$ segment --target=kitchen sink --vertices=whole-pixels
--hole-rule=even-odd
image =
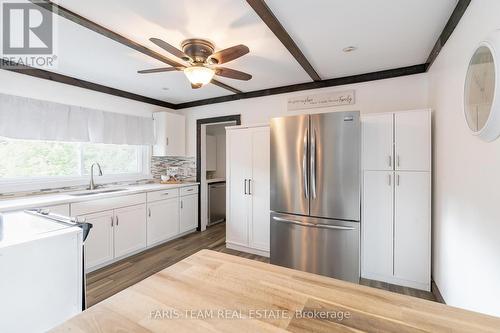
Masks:
[[[106,190],[102,190],[83,192],[79,193],[69,194],[71,196],[87,196],[101,194],[119,192],[128,190],[126,189],[108,189]]]

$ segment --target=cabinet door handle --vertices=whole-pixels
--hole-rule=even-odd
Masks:
[[[391,186],[392,184],[392,177],[390,173],[388,176],[388,185]]]
[[[148,208],[148,216],[151,217],[151,208]]]
[[[396,177],[396,183],[398,187],[400,184],[400,176],[399,173]]]
[[[390,154],[388,157],[388,166],[391,167],[392,167],[392,157]]]
[[[115,226],[114,225],[114,218],[112,215],[111,220],[111,227]]]
[[[400,158],[399,153],[396,158],[397,167],[400,167]]]
[[[252,186],[251,188],[252,181],[250,178],[248,181],[248,194],[251,195],[252,195]]]
[[[307,154],[309,147],[309,131],[307,128],[306,130],[303,141],[303,146],[302,167],[302,172],[304,191],[304,195],[306,199],[309,199],[309,184],[308,180],[307,163]]]
[[[119,219],[117,215],[116,217],[116,224],[118,227],[119,223]]]
[[[246,196],[247,192],[247,179],[245,179],[244,182],[244,193]]]
[[[166,144],[168,147],[169,143],[169,139],[167,136],[166,140]]]
[[[181,209],[183,209],[183,201],[182,199],[180,203],[181,205]]]

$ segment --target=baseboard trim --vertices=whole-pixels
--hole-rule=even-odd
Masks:
[[[368,272],[362,272],[361,277],[369,280],[373,280],[387,283],[395,285],[400,286],[416,289],[424,291],[431,292],[431,286],[430,282],[428,283],[423,283],[407,280],[397,278],[393,276],[386,276]]]
[[[89,268],[85,268],[85,273],[88,274],[111,265],[135,255],[146,251],[159,246],[189,234],[196,232],[196,228],[189,230],[169,238],[137,250],[131,252],[103,263],[93,266]]]
[[[265,251],[244,246],[237,244],[226,242],[226,247],[229,249],[236,250],[241,252],[245,252],[265,257],[269,258],[270,256],[269,251]]]
[[[447,304],[446,303],[437,285],[433,279],[431,282],[431,291],[435,297],[438,302],[443,304]]]

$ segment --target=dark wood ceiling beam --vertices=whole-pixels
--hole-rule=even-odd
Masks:
[[[212,98],[177,104],[157,100],[71,77],[43,70],[22,66],[2,68],[15,72],[76,86],[155,105],[176,109],[181,109],[211,104],[272,95],[328,87],[364,82],[422,73],[427,72],[453,32],[472,0],[459,0],[452,14],[425,64],[418,65],[334,79],[322,80],[317,76],[318,81],[249,92],[242,92],[219,81],[212,80],[213,84],[235,93],[235,95],[231,95]],[[107,29],[47,0],[38,1],[30,0],[30,1],[100,34],[105,36],[172,66],[178,66],[178,63]],[[276,19],[265,3],[261,0],[246,0],[255,9],[252,4],[268,9],[270,14]],[[290,37],[288,37],[299,52],[303,55]],[[282,25],[276,20],[277,24]]]
[[[325,80],[305,83],[286,86],[256,91],[240,93],[238,94],[218,97],[196,101],[178,104],[176,104],[176,109],[181,109],[211,104],[220,103],[244,99],[267,96],[307,90],[337,86],[352,84],[385,79],[411,75],[425,73],[426,69],[426,64],[418,65],[376,72],[352,76]]]
[[[176,109],[176,104],[171,103],[151,98],[136,94],[113,88],[87,81],[64,75],[48,71],[14,63],[6,60],[0,60],[2,64],[1,69],[26,75],[61,83],[99,92],[124,98],[172,109]]]
[[[296,44],[271,10],[267,5],[264,0],[247,0],[247,2],[276,36],[288,50],[308,74],[314,81],[321,81],[321,78]]]
[[[211,83],[222,88],[230,91],[234,93],[241,93],[243,92],[239,90],[223,83],[217,80],[212,79]]]
[[[467,9],[471,2],[471,0],[459,0],[456,6],[442,32],[440,36],[436,42],[427,60],[427,71],[431,67],[437,57],[457,26]]]
[[[102,26],[96,23],[49,0],[28,0],[32,3],[88,29],[128,47],[171,66],[176,67],[184,67],[185,65],[162,55],[113,31]],[[216,80],[212,80],[212,83],[218,86],[233,92],[240,92],[240,91]]]

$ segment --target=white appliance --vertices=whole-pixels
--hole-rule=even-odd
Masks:
[[[57,217],[50,215],[45,216],[31,212],[17,212],[0,216],[0,332],[45,332],[81,312],[84,304],[83,247],[84,237],[88,232],[91,225],[72,222],[62,218],[57,222],[52,219]]]
[[[429,291],[431,283],[431,110],[417,110],[413,111],[365,115],[362,117],[363,149],[362,158],[363,162],[362,249],[362,277],[366,278]]]

